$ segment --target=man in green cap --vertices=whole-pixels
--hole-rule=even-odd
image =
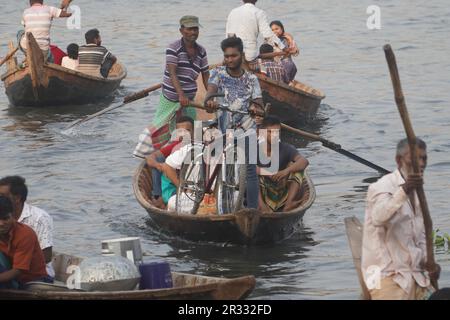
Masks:
[[[184,108],[188,106],[190,100],[194,99],[197,92],[197,79],[200,73],[203,75],[203,82],[206,89],[209,77],[209,68],[206,50],[196,42],[199,36],[199,27],[201,27],[198,17],[192,16],[185,16],[180,19],[180,31],[182,38],[170,44],[166,51],[166,66],[163,83],[162,98],[169,101],[169,105],[174,103]],[[171,108],[165,108],[165,103],[161,103],[156,115],[157,120],[161,116],[172,114],[174,112],[169,112]],[[195,114],[188,114],[193,118],[195,119]]]

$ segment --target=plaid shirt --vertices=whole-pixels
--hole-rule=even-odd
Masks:
[[[276,81],[280,81],[285,83],[289,83],[290,82],[288,77],[286,71],[281,63],[269,60],[262,60],[260,64],[259,65],[259,71],[265,74],[270,78]]]

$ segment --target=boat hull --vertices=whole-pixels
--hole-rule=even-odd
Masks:
[[[138,201],[146,210],[153,221],[163,232],[190,240],[199,241],[227,242],[248,245],[274,243],[288,239],[297,231],[305,213],[315,201],[315,188],[307,174],[305,178],[306,186],[302,203],[298,208],[291,212],[281,212],[266,214],[256,210],[245,209],[233,214],[201,216],[182,214],[161,210],[153,206],[148,196],[151,191],[151,173],[143,162],[135,174],[133,185],[135,194]]]

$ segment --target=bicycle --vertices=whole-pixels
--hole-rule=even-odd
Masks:
[[[214,143],[216,139],[208,143],[203,142],[194,144],[186,158],[180,172],[180,185],[177,189],[176,202],[176,211],[181,213],[181,209],[186,205],[185,200],[193,202],[193,207],[189,210],[191,214],[196,215],[200,206],[206,194],[216,194],[216,209],[219,214],[228,214],[238,211],[242,208],[246,189],[247,165],[238,163],[238,154],[236,151],[236,136],[230,144],[225,134],[220,136],[223,142],[223,148],[216,164],[212,165],[204,160],[207,148]],[[235,114],[252,115],[252,113],[247,111],[231,110],[226,104],[221,104],[218,109],[227,112]],[[211,99],[218,97],[224,97],[224,94],[217,94],[210,96],[205,103]],[[215,124],[207,128],[209,129],[214,128]],[[233,158],[230,162],[230,153]]]

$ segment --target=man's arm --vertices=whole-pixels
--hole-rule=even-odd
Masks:
[[[163,165],[162,163],[162,173],[165,174],[168,179],[177,187],[180,185],[180,181],[179,180],[178,175],[175,169],[168,165],[169,164],[164,163]]]
[[[162,163],[158,162],[156,158],[163,157],[163,153],[162,155],[161,151],[157,150],[149,155],[146,159],[146,162],[148,166],[162,172]]]
[[[47,264],[51,262],[53,257],[52,248],[53,247],[49,247],[42,250],[44,257],[46,265]]]
[[[203,72],[202,75],[203,83],[206,90],[208,89],[208,84],[210,75],[209,71],[205,71],[207,72]]]
[[[2,273],[0,273],[0,283],[6,283],[13,280],[17,279],[21,274],[21,271],[16,269],[11,269],[13,270],[9,270]]]
[[[72,15],[72,13],[70,13],[64,10],[62,10],[59,16],[60,18],[64,18],[71,17]]]
[[[170,76],[171,81],[179,97],[180,106],[185,107],[189,105],[189,99],[185,96],[184,91],[183,91],[177,75],[177,65],[171,64],[167,64],[168,69]]]
[[[305,158],[299,154],[297,154],[294,159],[294,163],[290,166],[274,175],[272,179],[277,182],[288,176],[292,173],[295,173],[303,171],[309,166],[309,161]]]
[[[213,113],[217,110],[218,106],[218,104],[216,101],[212,100],[208,100],[209,98],[210,97],[218,92],[218,88],[217,85],[210,83],[209,82],[207,89],[207,93],[205,98],[205,102],[208,101],[205,107],[207,108],[207,112],[209,113]]]
[[[404,191],[402,187],[399,187],[393,194],[373,189],[370,186],[367,198],[368,206],[372,208],[371,213],[373,222],[375,226],[382,226],[386,224],[405,203],[408,199],[407,195]]]

